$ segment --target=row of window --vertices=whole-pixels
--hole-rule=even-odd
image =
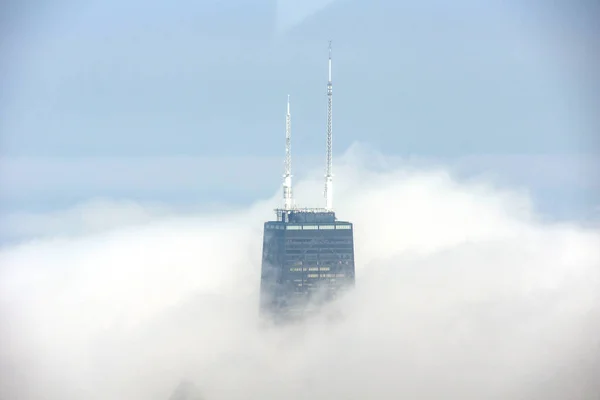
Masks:
[[[344,238],[340,239],[341,238],[317,238],[313,237],[293,238],[288,238],[285,242],[286,246],[293,245],[304,245],[302,246],[318,244],[320,245],[325,244],[351,244],[352,242],[351,237],[347,235],[344,235]]]
[[[292,267],[291,269],[290,267],[290,272],[298,272],[317,271],[330,271],[330,267],[307,267],[309,268],[303,267],[305,268]]]
[[[345,277],[345,274],[339,274],[328,273],[324,274],[308,274],[307,277],[310,278],[341,278]]]
[[[350,257],[339,257],[339,258],[327,260],[321,259],[320,261],[316,261],[308,262],[305,265],[302,261],[298,261],[291,263],[295,268],[300,266],[307,265],[308,267],[321,266],[319,265],[329,266],[339,264],[346,264],[346,265],[350,264]],[[306,266],[305,266],[303,271],[306,271]],[[299,270],[293,272],[301,272]],[[344,261],[342,260],[347,259]]]
[[[347,224],[341,225],[312,225],[304,224],[294,225],[272,224],[267,224],[267,229],[272,229],[281,230],[285,229],[290,230],[334,230],[332,229],[341,230],[348,230],[352,229],[351,225]]]
[[[347,249],[334,249],[330,251],[307,251],[303,252],[301,251],[285,252],[283,255],[284,259],[290,261],[298,260],[311,261],[315,261],[319,260],[326,261],[335,261],[341,258],[352,258],[353,253]]]
[[[294,280],[294,286],[297,287],[320,287],[323,283],[323,281],[305,280]],[[336,278],[331,278],[327,280],[331,283],[336,282]],[[345,276],[341,276],[342,278]]]
[[[285,246],[286,249],[295,248],[305,249],[306,248],[318,248],[325,249],[329,248],[352,247],[352,241],[348,240],[340,240],[336,241],[314,241],[306,243],[293,243],[288,242]]]
[[[353,250],[353,245],[347,245],[341,244],[339,245],[335,245],[325,246],[319,247],[315,246],[307,248],[306,246],[294,246],[286,247],[285,253],[290,254],[295,254],[314,253],[312,254],[321,253],[328,254],[332,252],[340,252],[342,251],[349,252]]]

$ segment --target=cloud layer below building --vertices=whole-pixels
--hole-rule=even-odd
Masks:
[[[0,254],[0,397],[28,399],[165,399],[184,378],[194,382],[208,399],[349,399],[448,398],[481,399],[551,398],[590,399],[597,393],[600,350],[600,231],[568,223],[554,224],[541,221],[526,195],[482,181],[460,182],[442,168],[385,167],[385,162],[366,160],[356,151],[337,168],[335,200],[338,217],[356,223],[357,289],[334,306],[344,317],[333,322],[317,317],[304,325],[278,329],[263,329],[258,322],[257,301],[260,267],[262,222],[270,217],[280,195],[247,208],[219,213],[181,215],[162,206],[146,210],[131,204],[104,203],[88,209],[94,229],[74,228],[68,213],[57,219],[35,221],[49,225],[29,228],[37,238],[4,248]],[[295,189],[300,202],[307,206],[321,203],[321,179],[300,181]]]

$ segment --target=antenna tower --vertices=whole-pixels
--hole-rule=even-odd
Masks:
[[[291,171],[292,166],[291,157],[291,122],[290,105],[289,94],[287,101],[286,126],[286,150],[284,172],[283,191],[284,205],[284,209],[289,210],[293,208],[292,178]]]
[[[325,189],[324,193],[326,201],[326,209],[331,211],[333,208],[333,194],[332,171],[332,71],[331,40],[329,46],[328,73],[327,94],[328,98],[327,121],[327,145],[326,151],[327,153],[326,158]]]

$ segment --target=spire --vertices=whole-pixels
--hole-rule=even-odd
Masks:
[[[333,195],[332,172],[332,60],[331,41],[329,41],[328,77],[327,90],[328,101],[327,116],[327,130],[326,153],[325,189],[324,193],[326,201],[326,210],[333,210]]]
[[[331,83],[332,79],[331,68],[332,58],[332,54],[331,41],[329,41],[329,53],[328,68],[328,82]]]
[[[293,206],[292,179],[291,170],[292,166],[291,157],[291,125],[290,102],[290,96],[288,95],[287,103],[286,124],[286,148],[284,172],[283,191],[284,205],[284,209],[291,209]]]

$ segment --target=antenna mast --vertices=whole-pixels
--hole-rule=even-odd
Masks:
[[[292,179],[291,170],[292,165],[291,160],[291,122],[290,105],[289,94],[288,96],[287,103],[286,126],[286,150],[284,172],[283,191],[284,205],[284,209],[288,210],[292,208],[293,206]]]
[[[331,211],[333,207],[332,164],[332,71],[331,40],[329,43],[328,77],[327,90],[328,101],[327,118],[327,146],[325,184],[325,189],[324,193],[326,201],[326,209]]]

